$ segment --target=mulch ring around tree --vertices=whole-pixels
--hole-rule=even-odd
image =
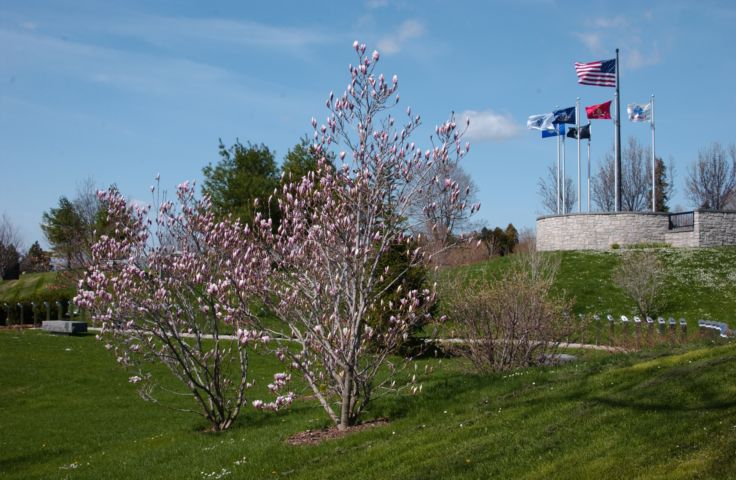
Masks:
[[[288,445],[314,445],[325,441],[343,437],[352,433],[369,429],[375,427],[386,425],[390,422],[385,418],[381,418],[362,423],[357,425],[351,426],[344,430],[340,430],[335,426],[318,430],[308,430],[295,434],[287,439]]]

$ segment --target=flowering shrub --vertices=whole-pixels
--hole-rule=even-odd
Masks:
[[[466,205],[458,182],[435,172],[451,172],[469,149],[453,118],[436,127],[431,149],[421,150],[410,138],[422,121],[407,108],[403,125],[388,111],[399,102],[397,76],[389,81],[373,72],[380,53],[366,54],[366,46],[355,42],[358,63],[349,67],[350,81],[342,96],[328,95],[326,124],[319,125],[315,118],[313,152],[320,157],[317,169],[298,179],[286,179],[278,196],[278,223],[257,213],[249,226],[231,218],[216,221],[209,199],[195,200],[193,186],[184,182],[177,190],[179,209],[171,202],[161,202],[153,223],[147,210],[128,204],[115,190],[104,194],[115,234],[101,237],[93,249],[94,264],[81,284],[77,303],[92,310],[103,323],[103,335],[121,363],[140,370],[130,380],[141,384],[144,397],[154,399],[151,373],[141,368],[148,361],[162,361],[188,388],[215,430],[229,428],[245,401],[248,345],[268,344],[273,336],[281,338],[275,353],[303,377],[328,415],[341,430],[354,423],[378,392],[408,388],[417,393],[416,375],[409,384],[397,385],[394,374],[400,365],[389,358],[410,333],[428,319],[435,299],[435,286],[419,286],[408,277],[433,254],[408,220],[417,198],[427,191],[443,193],[443,209],[471,215],[480,205]],[[278,397],[272,402],[252,401],[255,408],[276,410],[290,404],[293,394],[279,395],[290,376],[278,373],[268,388]],[[282,321],[281,326],[266,325],[252,308],[264,304]],[[402,268],[392,268],[383,260],[398,249],[402,255]],[[225,342],[220,337],[225,327],[237,332],[238,342]],[[341,166],[333,168],[327,160],[336,149]],[[423,208],[427,214],[438,207],[434,201]],[[378,371],[389,371],[376,382]],[[237,371],[235,381],[226,369]],[[429,168],[437,163],[448,168]],[[371,325],[370,318],[383,320]]]
[[[100,193],[100,199],[108,204],[112,236],[102,235],[92,249],[92,264],[80,284],[75,303],[90,310],[95,320],[102,322],[101,338],[115,354],[117,361],[133,371],[130,382],[139,384],[142,398],[158,402],[158,384],[150,368],[151,363],[161,362],[180,380],[199,405],[199,411],[210,423],[214,430],[225,430],[230,426],[246,403],[248,348],[269,343],[270,339],[265,333],[249,329],[255,314],[251,308],[267,281],[270,270],[270,259],[254,242],[249,228],[231,219],[216,221],[208,199],[195,200],[194,185],[185,182],[177,187],[178,205],[170,201],[160,202],[155,212],[128,202],[115,190]],[[276,409],[288,405],[294,396],[288,393],[271,403],[253,402],[254,407]],[[272,389],[277,396],[287,377],[281,376]],[[236,340],[221,338],[227,332],[236,333]]]
[[[354,42],[358,64],[349,66],[350,80],[342,95],[329,94],[326,103],[329,112],[324,125],[312,119],[314,151],[324,157],[332,149],[339,151],[337,157],[342,164],[333,169],[322,159],[316,171],[283,186],[279,202],[281,223],[274,234],[263,219],[257,229],[274,260],[270,295],[264,298],[286,327],[284,334],[295,340],[291,347],[284,346],[279,352],[303,375],[315,396],[338,428],[343,429],[357,421],[360,414],[378,392],[407,387],[418,390],[416,385],[397,385],[393,374],[398,366],[388,358],[416,326],[427,319],[435,297],[434,287],[406,288],[407,274],[429,257],[423,239],[410,236],[411,226],[407,221],[417,196],[432,186],[448,193],[448,201],[458,209],[473,212],[479,207],[462,204],[459,184],[450,178],[439,178],[430,167],[433,163],[456,164],[470,146],[460,144],[462,135],[452,117],[436,128],[432,148],[422,151],[410,138],[422,121],[407,108],[405,121],[401,122],[389,112],[399,101],[397,75],[390,80],[374,72],[380,53],[366,54],[366,45]],[[397,248],[405,252],[404,268],[382,267],[384,257]],[[389,370],[384,381],[376,382],[376,375],[383,366]],[[378,329],[368,318],[385,318]],[[438,208],[433,203],[425,209]]]

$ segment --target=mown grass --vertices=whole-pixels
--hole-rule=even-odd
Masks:
[[[28,303],[32,301],[40,301],[52,299],[69,299],[75,295],[75,286],[59,272],[45,272],[41,273],[22,274],[18,280],[12,280],[0,281],[0,304],[5,303],[12,304],[19,303]]]
[[[37,331],[0,331],[0,478],[376,478],[567,478],[733,478],[736,471],[736,345],[694,345],[669,353],[665,350],[629,355],[585,354],[578,363],[560,367],[520,370],[512,374],[481,376],[469,373],[458,359],[423,361],[436,371],[423,379],[423,393],[417,396],[390,396],[375,403],[367,417],[389,417],[389,424],[311,446],[290,446],[284,441],[294,433],[327,425],[324,413],[313,401],[298,401],[290,412],[264,414],[248,410],[232,430],[221,434],[206,433],[203,420],[140,401],[126,373],[117,367],[111,355],[91,336],[50,336]],[[262,383],[279,365],[269,357],[257,356],[252,361],[253,374]]]
[[[666,304],[660,313],[663,317],[685,318],[693,328],[699,319],[725,321],[736,328],[736,246],[690,249],[660,248],[646,249],[659,258],[665,270],[666,280],[663,295]],[[575,300],[574,313],[610,315],[636,315],[635,303],[624,294],[613,282],[613,273],[625,251],[621,249],[601,252],[585,251],[545,253],[560,259],[560,266],[554,287],[554,294],[568,296]],[[514,260],[512,256],[496,258],[480,264],[445,270],[439,277],[445,280],[459,277],[478,278],[494,278]]]

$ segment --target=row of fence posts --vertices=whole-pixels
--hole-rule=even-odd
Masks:
[[[593,326],[596,345],[601,345],[604,334],[605,325],[607,322],[607,345],[635,346],[650,345],[666,341],[672,344],[685,342],[688,337],[688,325],[686,320],[682,318],[678,321],[673,318],[665,319],[660,317],[655,320],[648,316],[642,321],[637,315],[630,320],[627,316],[621,316],[619,322],[609,313],[605,321],[598,315],[593,315]],[[718,335],[712,329],[704,328],[698,328],[699,336],[713,337]]]
[[[34,326],[40,326],[43,320],[72,320],[87,321],[88,317],[87,312],[77,306],[69,300],[62,300],[53,302],[45,301],[41,302],[19,303],[4,303],[0,304],[0,323],[7,326],[28,324],[25,318],[30,317]]]

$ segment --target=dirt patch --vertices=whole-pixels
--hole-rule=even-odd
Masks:
[[[329,428],[318,430],[308,430],[295,434],[287,439],[287,443],[291,445],[314,445],[329,440],[343,437],[352,433],[388,424],[388,419],[382,418],[352,426],[344,430],[339,430],[334,426]]]

